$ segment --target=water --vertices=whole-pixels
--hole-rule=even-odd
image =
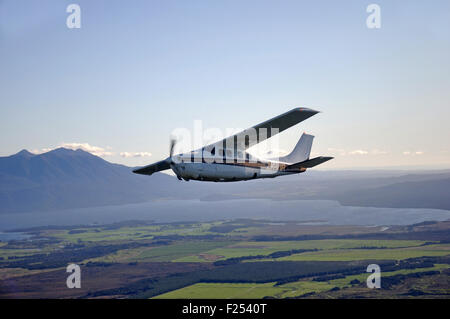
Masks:
[[[262,199],[243,199],[241,200],[207,201],[193,200],[163,200],[127,205],[76,209],[48,212],[5,214],[0,214],[0,231],[20,228],[53,225],[71,225],[100,223],[100,224],[117,222],[129,220],[151,220],[157,222],[195,221],[208,221],[222,219],[251,218],[265,219],[273,221],[293,221],[302,222],[321,221],[321,224],[340,225],[362,225],[366,226],[383,225],[407,225],[431,220],[440,221],[450,219],[450,211],[434,209],[386,208],[355,207],[341,206],[337,201],[319,200],[299,200],[277,201]]]
[[[26,234],[22,232],[0,232],[0,241],[6,242],[7,241],[14,240],[18,240],[27,239],[31,237],[31,235]]]

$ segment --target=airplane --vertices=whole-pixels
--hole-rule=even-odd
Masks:
[[[172,169],[178,179],[187,181],[192,180],[218,182],[232,182],[266,178],[303,173],[308,169],[333,159],[333,157],[321,156],[310,159],[310,153],[314,136],[304,133],[290,154],[274,159],[266,159],[258,158],[248,153],[247,149],[305,120],[320,112],[309,108],[298,107],[264,122],[222,140],[187,153],[173,155],[175,140],[171,140],[169,157],[161,161],[133,170],[135,174],[151,175],[156,172]]]

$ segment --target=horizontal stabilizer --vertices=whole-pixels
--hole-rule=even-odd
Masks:
[[[133,173],[147,175],[151,175],[156,172],[168,169],[170,169],[170,162],[167,160],[163,160],[147,166],[133,170]]]
[[[291,169],[306,168],[311,168],[321,164],[329,160],[333,159],[333,157],[327,157],[322,156],[318,157],[301,162],[290,165],[286,167],[287,170]]]

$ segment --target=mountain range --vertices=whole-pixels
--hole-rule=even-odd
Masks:
[[[171,192],[178,186],[177,180],[166,174],[156,174],[150,178],[133,174],[132,168],[122,165],[110,163],[101,158],[79,149],[75,151],[63,148],[59,148],[49,152],[36,155],[24,150],[14,155],[6,157],[0,157],[0,192],[1,212],[12,212],[48,210],[133,203],[163,197],[170,197]]]
[[[0,213],[33,212],[97,206],[118,205],[162,199],[182,199],[223,200],[249,198],[261,198],[277,200],[306,199],[321,199],[338,200],[342,205],[359,206],[417,208],[434,208],[450,210],[450,171],[390,171],[386,170],[358,171],[309,171],[303,174],[272,179],[231,183],[181,182],[174,177],[163,173],[157,173],[151,176],[134,175],[131,167],[112,163],[82,150],[73,150],[59,148],[43,154],[33,154],[25,150],[13,155],[0,158]]]

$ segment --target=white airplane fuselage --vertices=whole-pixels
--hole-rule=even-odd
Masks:
[[[246,156],[243,158],[222,158],[218,159],[213,157],[208,157],[202,156],[197,158],[181,154],[174,156],[174,160],[171,168],[179,179],[192,180],[222,182],[248,180],[262,178],[273,178],[278,176],[296,174],[305,171],[301,169],[289,170],[285,169],[288,163],[264,159],[258,159],[252,156]]]

